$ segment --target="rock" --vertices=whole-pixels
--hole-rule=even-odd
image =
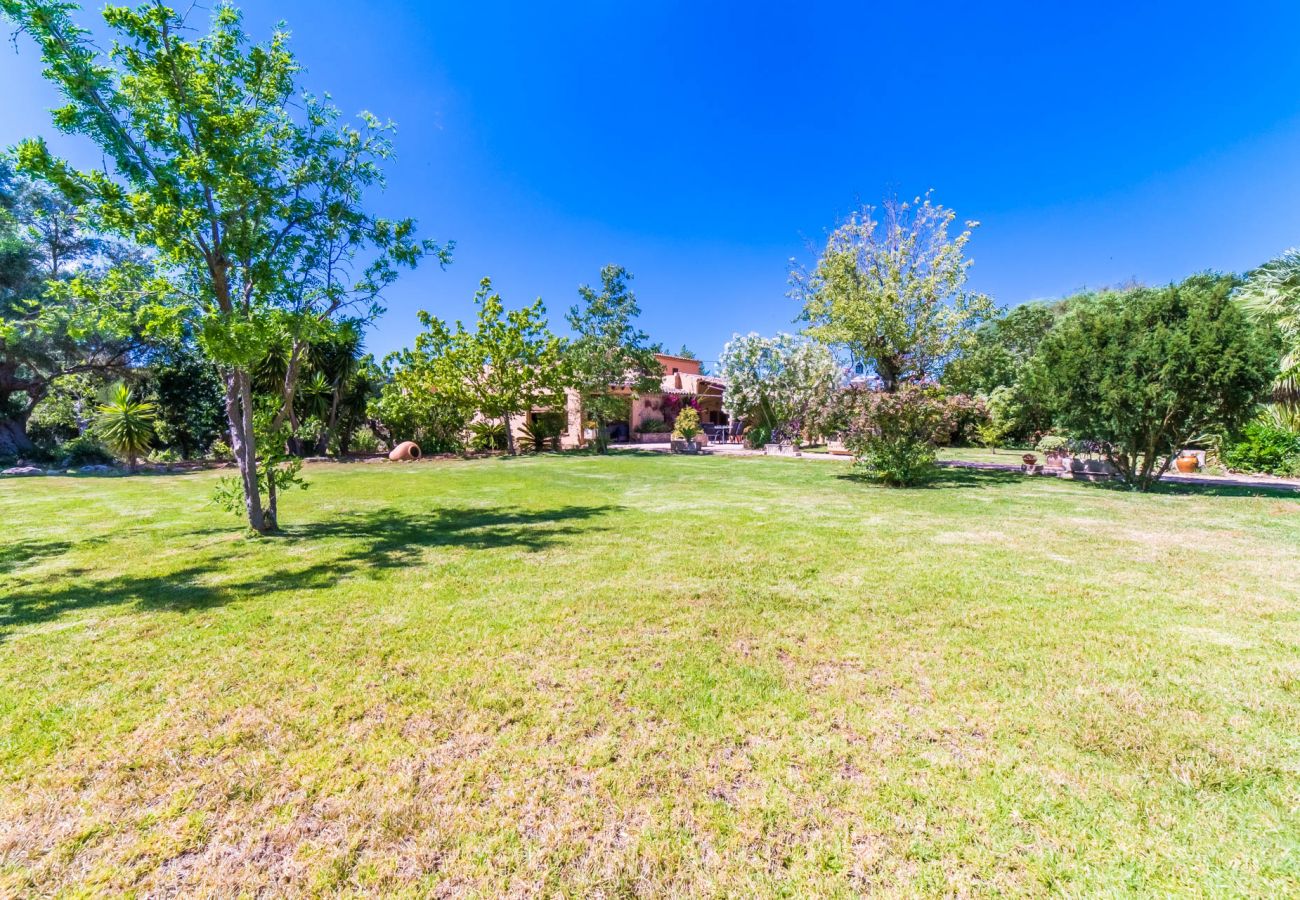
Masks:
[[[79,472],[83,474],[97,474],[106,473],[112,471],[111,467],[106,465],[99,464],[97,465],[90,465],[84,466],[79,469]]]
[[[42,476],[45,474],[44,470],[34,466],[16,466],[3,470],[0,474],[6,476]]]

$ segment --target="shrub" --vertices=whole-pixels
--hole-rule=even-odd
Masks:
[[[542,413],[534,416],[532,422],[524,425],[522,429],[522,435],[526,443],[524,449],[536,452],[542,452],[548,449],[558,449],[558,440],[564,429],[563,419],[560,415],[552,413]]]
[[[637,428],[638,433],[651,434],[658,434],[665,433],[671,430],[667,423],[662,418],[656,417],[647,417],[641,421]]]
[[[479,421],[470,425],[471,439],[471,448],[478,451],[489,451],[504,450],[506,446],[506,434],[505,425],[498,421]]]
[[[97,465],[108,464],[114,461],[111,454],[94,434],[86,432],[63,443],[59,449],[61,453],[61,464],[65,467],[78,467],[88,465]]]
[[[470,424],[472,409],[457,397],[438,392],[412,375],[384,384],[378,397],[370,399],[366,413],[379,427],[387,443],[392,446],[406,440],[415,440],[425,454],[462,451],[464,444],[463,435]]]
[[[233,450],[225,440],[217,440],[212,442],[209,452],[212,458],[219,461],[228,461],[233,460]]]
[[[699,412],[692,407],[685,407],[677,416],[672,434],[673,438],[688,441],[693,440],[700,432],[700,419]]]
[[[767,444],[772,442],[772,430],[769,426],[762,424],[755,424],[746,429],[744,433],[744,439],[746,446],[752,449],[758,449]]]
[[[378,452],[380,448],[380,440],[371,427],[367,425],[363,425],[354,431],[349,442],[349,451],[364,454],[372,454]]]
[[[1044,406],[1038,391],[1018,380],[1014,385],[995,388],[988,397],[986,403],[991,423],[1001,442],[1009,442],[1016,445],[1026,445],[1031,443],[1035,434],[1048,430],[1051,425],[1051,414]]]
[[[966,394],[949,394],[947,399],[951,420],[951,431],[942,437],[941,443],[958,446],[968,446],[980,440],[980,430],[990,422],[990,415],[985,401],[978,397]]]
[[[1264,332],[1250,322],[1231,296],[1234,279],[1201,274],[1165,288],[1131,290],[1103,295],[1077,305],[1040,345],[1032,376],[1058,423],[1074,436],[1110,445],[1109,458],[1122,479],[1141,490],[1150,489],[1176,450],[1212,434],[1231,433],[1252,417],[1272,381],[1277,361]]]
[[[1044,455],[1051,454],[1059,454],[1067,451],[1069,447],[1069,441],[1063,437],[1049,434],[1042,437],[1038,442],[1035,448],[1037,452]]]
[[[1243,472],[1266,473],[1281,476],[1300,475],[1300,435],[1275,423],[1261,419],[1256,419],[1246,425],[1239,440],[1228,445],[1220,454],[1221,461],[1231,470]]]
[[[976,427],[975,439],[979,446],[994,449],[1001,447],[1008,436],[1002,425],[991,417]]]
[[[952,430],[954,417],[951,401],[931,386],[908,384],[891,393],[868,391],[858,392],[852,399],[854,409],[850,426],[845,438],[845,445],[854,456],[856,464],[871,477],[891,486],[912,486],[923,482],[934,475],[937,444]]]

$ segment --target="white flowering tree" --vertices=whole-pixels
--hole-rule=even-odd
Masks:
[[[965,287],[970,260],[964,252],[977,222],[969,221],[958,235],[951,236],[948,229],[956,217],[952,210],[931,202],[928,194],[909,203],[890,200],[879,210],[867,205],[832,232],[813,272],[797,268],[791,274],[792,295],[803,304],[800,318],[808,323],[807,334],[829,345],[841,347],[875,370],[885,391],[893,392],[906,383],[938,378],[947,364],[973,343],[976,328],[995,314],[991,299]]]
[[[751,427],[770,434],[772,440],[799,442],[801,435],[819,432],[836,407],[836,394],[845,377],[842,368],[826,345],[783,332],[770,338],[751,333],[735,336],[725,347],[720,360],[720,374],[727,382],[724,405],[730,417],[742,419]]]

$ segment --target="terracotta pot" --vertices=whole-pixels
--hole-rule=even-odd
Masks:
[[[418,445],[411,441],[404,441],[393,448],[389,455],[389,459],[393,461],[407,461],[418,460],[421,456],[421,451]]]
[[[1022,462],[1028,466],[1034,466],[1037,462],[1037,456],[1034,454],[1024,454],[1022,457]]]
[[[1194,473],[1199,469],[1198,458],[1194,455],[1184,455],[1178,457],[1175,461],[1175,465],[1179,473],[1186,474]]]

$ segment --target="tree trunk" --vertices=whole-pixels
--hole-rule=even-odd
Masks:
[[[266,518],[268,532],[278,529],[278,495],[275,480],[275,469],[273,465],[268,465],[267,469],[268,491],[268,510]]]
[[[510,416],[506,414],[503,418],[507,453],[512,456],[516,454],[516,448],[514,435],[510,420]]]
[[[19,457],[29,453],[35,448],[27,434],[27,415],[17,415],[0,419],[0,457],[9,456]]]
[[[263,511],[258,481],[256,453],[252,424],[251,391],[248,374],[241,370],[232,370],[226,374],[226,397],[225,406],[231,441],[231,447],[240,472],[248,521],[251,528],[260,533],[270,530]]]

